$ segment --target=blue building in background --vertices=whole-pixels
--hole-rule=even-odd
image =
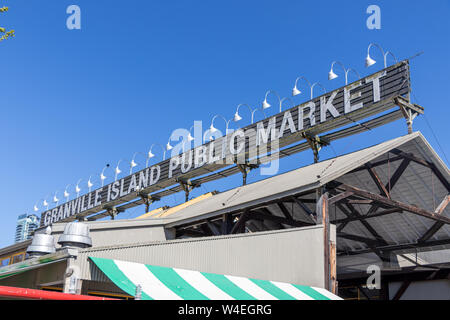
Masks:
[[[39,227],[39,219],[36,215],[32,214],[31,215],[23,214],[18,217],[15,236],[15,243],[30,239],[32,235],[33,231]]]

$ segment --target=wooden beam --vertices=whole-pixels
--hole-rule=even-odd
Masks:
[[[323,225],[323,230],[324,252],[324,283],[325,289],[330,291],[334,287],[332,276],[333,272],[331,268],[331,253],[330,228],[329,212],[328,197],[328,193],[323,193],[318,200],[316,208],[317,218],[317,222]]]
[[[388,244],[383,238],[367,221],[363,219],[364,220],[359,220],[362,225],[367,229],[372,236],[383,244],[386,245]],[[360,217],[362,216],[351,204],[347,203],[345,205],[349,208],[353,217]]]
[[[425,242],[438,232],[444,224],[443,222],[437,221],[418,239],[419,244],[420,243]],[[445,209],[448,204],[450,199],[450,195],[447,195],[437,208],[436,207],[435,213],[439,215],[443,214],[442,213]]]
[[[450,201],[450,195],[447,195],[443,200],[438,206],[435,211],[436,214],[442,214],[442,213],[445,209]]]
[[[353,192],[343,192],[339,194],[330,198],[329,201],[329,205],[333,204],[334,203],[338,202],[349,197],[353,195]]]
[[[398,149],[394,149],[389,152],[395,153],[393,154],[399,155],[405,158],[427,167],[431,169],[436,176],[444,186],[446,188],[447,192],[450,192],[450,184],[449,182],[442,174],[433,163],[417,157],[412,154],[409,154],[402,151]]]
[[[394,187],[406,169],[410,163],[412,161],[409,159],[404,159],[392,176],[389,181],[388,184],[386,184],[385,188],[391,192]]]
[[[217,236],[221,235],[221,232],[219,230],[212,222],[208,221],[206,223],[208,227],[211,231],[213,235]]]
[[[433,164],[432,163],[425,160],[417,157],[410,153],[406,153],[400,150],[400,149],[394,148],[396,149],[392,149],[390,152],[407,159],[411,159],[410,160],[427,167],[431,169]]]
[[[288,219],[281,217],[276,216],[256,210],[250,213],[248,217],[250,218],[248,219],[257,219],[268,220],[282,224],[288,225],[296,227],[302,227],[312,225],[307,223],[299,221]]]
[[[382,182],[381,178],[380,178],[375,169],[370,163],[371,162],[369,162],[365,164],[365,165],[368,171],[380,192],[380,194],[385,194],[383,195],[390,199],[390,194]]]
[[[338,293],[337,271],[336,247],[336,243],[332,241],[330,241],[330,274],[331,288],[330,288],[332,293],[337,295]]]
[[[400,300],[401,296],[402,296],[409,286],[411,282],[412,281],[407,280],[405,281],[404,281],[396,293],[392,300]]]
[[[381,245],[387,245],[387,243],[369,223],[363,219],[359,219],[365,217],[361,215],[356,211],[356,210],[351,204],[345,203],[347,207],[349,210],[346,209],[343,205],[344,204],[338,204],[336,205],[346,216],[350,218],[355,219],[360,222],[375,239],[379,241]],[[339,226],[337,229],[337,232],[341,232],[345,225],[349,223],[351,221],[347,221]]]
[[[305,213],[311,217],[315,216],[314,215],[314,214],[305,204],[295,197],[291,197],[292,199],[293,200],[303,209]]]
[[[402,160],[405,158],[400,156],[396,156],[391,158],[390,158],[374,162],[371,162],[372,167],[376,167],[389,163],[391,163]],[[366,170],[365,166],[361,166],[361,167],[356,168],[349,172],[350,173],[354,173]]]
[[[233,227],[230,232],[230,234],[234,234],[238,232],[241,228],[245,226],[245,223],[247,219],[248,213],[248,211],[244,211],[246,212],[242,213],[238,220]]]
[[[392,208],[384,211],[379,212],[375,214],[369,215],[371,216],[364,215],[356,217],[347,218],[339,219],[331,221],[334,224],[338,224],[347,223],[351,222],[356,221],[378,217],[391,214],[394,213],[400,213],[403,211],[400,209],[396,208]]]
[[[200,225],[200,229],[203,231],[205,236],[213,236],[214,234],[210,228],[208,227],[207,223],[205,223]]]
[[[420,242],[415,242],[403,244],[383,246],[376,248],[381,251],[386,253],[388,252],[420,248],[429,247],[448,245],[450,244],[450,239],[446,239],[442,240],[436,240],[424,242],[418,243]],[[352,251],[342,251],[338,253],[341,255],[356,255],[373,252],[373,249],[369,248],[367,249],[360,249]]]
[[[185,235],[193,237],[203,237],[207,235],[203,232],[190,229],[180,229],[182,230],[177,230],[176,235],[178,237]]]
[[[361,242],[366,244],[370,247],[374,247],[382,245],[381,244],[381,243],[375,239],[372,239],[361,236],[340,232],[338,233],[337,234],[337,238],[338,237],[354,241]]]
[[[442,222],[446,224],[450,224],[450,218],[440,215],[436,214],[435,212],[431,212],[421,208],[394,200],[366,191],[360,189],[346,184],[342,184],[339,186],[343,188],[347,191],[351,191],[366,198],[370,199],[375,201],[392,207],[399,208],[405,211],[424,217],[428,218],[433,220]]]
[[[229,234],[232,228],[232,215],[230,214],[223,214],[222,216],[221,233],[224,235]]]
[[[361,285],[357,285],[358,290],[368,299],[366,300],[371,300],[368,294],[366,293]]]
[[[435,222],[418,240],[418,243],[423,243],[430,239],[431,237],[439,231],[444,224],[443,222],[437,221],[439,222]]]
[[[348,203],[355,204],[359,204],[368,205],[373,204],[373,200],[364,200],[360,199],[358,200],[350,199],[349,198]]]
[[[286,219],[291,220],[293,220],[293,217],[292,216],[287,209],[285,205],[281,202],[277,203],[278,206],[286,218]]]
[[[391,177],[389,182],[385,185],[385,189],[387,189],[389,193],[390,193],[408,166],[411,160],[409,159],[404,159],[397,169]],[[377,211],[379,207],[379,205],[375,204],[368,210],[367,215],[369,215]]]
[[[311,199],[299,198],[295,198],[299,201],[303,203],[317,204],[316,203],[316,199]],[[286,199],[282,201],[286,202],[296,202],[295,200],[289,199]]]

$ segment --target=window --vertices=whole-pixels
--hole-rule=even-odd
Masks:
[[[12,263],[14,264],[15,263],[20,262],[24,260],[24,253],[21,253],[17,254],[12,257],[13,261]]]
[[[9,264],[10,260],[9,256],[8,258],[3,259],[1,260],[1,264],[0,266],[7,266]]]

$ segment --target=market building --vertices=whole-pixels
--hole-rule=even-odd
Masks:
[[[135,299],[378,299],[385,300],[433,298],[450,300],[449,279],[450,263],[449,170],[421,133],[412,131],[413,119],[423,112],[423,107],[409,103],[409,61],[404,61],[349,85],[252,125],[240,133],[250,132],[248,144],[236,134],[220,137],[207,144],[201,152],[211,156],[201,164],[186,166],[187,157],[194,159],[193,153],[178,155],[42,213],[41,224],[33,239],[0,250],[0,260],[25,251],[29,258],[0,267],[0,286],[50,290],[79,295]],[[379,144],[319,162],[319,149],[337,139],[369,130],[401,118],[407,119],[408,134]],[[306,150],[313,150],[314,163],[249,184],[245,182],[247,173],[258,166]],[[116,219],[117,215],[132,207],[151,204],[165,196],[185,191],[186,202],[175,207],[161,207],[135,219]],[[242,173],[243,185],[223,192],[214,192],[189,200],[189,192],[198,185]],[[269,152],[259,155],[252,150],[267,145]],[[229,158],[237,160],[242,154],[245,162],[221,161]],[[250,162],[248,156],[257,154]],[[276,141],[276,149],[269,143]]]
[[[325,287],[324,279],[330,279],[339,296],[351,298],[400,296],[399,289],[412,298],[435,294],[448,294],[448,284],[450,232],[446,215],[448,198],[448,170],[420,133],[414,133],[369,148],[301,168],[270,178],[224,192],[206,196],[171,213],[168,207],[138,219],[83,222],[89,226],[93,247],[80,249],[63,249],[47,256],[50,262],[33,264],[43,257],[23,261],[7,272],[17,274],[0,280],[0,284],[32,288],[52,288],[63,291],[68,282],[66,270],[72,266],[79,270],[77,292],[82,294],[125,295],[91,259],[99,258],[128,261],[145,264],[290,283],[300,283],[314,287]],[[323,236],[324,229],[318,208],[323,210],[330,226],[330,241],[336,249],[336,270],[325,276]],[[380,266],[381,274],[381,285],[379,290],[367,290],[368,266]],[[56,242],[68,224],[58,223],[53,225],[52,234]],[[319,202],[314,199],[317,188],[324,190]],[[389,177],[389,183],[386,187],[378,182]],[[382,209],[372,214],[375,205]]]

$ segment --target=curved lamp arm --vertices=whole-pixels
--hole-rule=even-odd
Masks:
[[[281,106],[281,99],[277,92],[273,90],[268,90],[265,95],[265,98],[262,104],[262,109],[266,109],[270,107],[271,106],[267,101],[268,96],[271,92],[272,93],[277,97],[280,104]]]
[[[370,55],[370,48],[374,46],[378,48],[381,52],[384,59],[385,55],[385,53],[381,46],[375,43],[370,43],[367,50],[366,65],[366,67],[368,67],[376,63],[376,61],[371,58]],[[385,66],[386,68],[386,64],[385,62]]]
[[[163,153],[163,160],[165,160],[166,155],[166,151],[164,147],[158,143],[153,143],[155,144],[152,144],[149,150],[146,163],[146,167],[148,167],[148,163],[149,159],[153,158],[155,156],[152,152],[153,147],[155,146],[159,146],[161,149]]]
[[[346,85],[347,83],[347,70],[343,64],[339,61],[333,61],[331,65],[330,72],[329,70],[328,76],[328,80],[332,80],[338,77],[338,75],[334,72],[333,68],[335,64],[338,64],[343,70],[345,75]]]
[[[139,154],[143,155],[145,158],[145,155],[141,152],[139,151],[134,153],[132,159],[130,163],[130,176],[132,173],[133,168],[137,166],[139,164],[135,162],[136,155],[137,156]]]
[[[59,198],[58,200],[57,195],[58,191],[56,191],[53,198],[53,202],[56,203],[55,207],[59,202]]]
[[[239,114],[239,110],[241,106],[246,106],[249,110],[251,114],[253,111],[253,110],[248,104],[242,103],[244,104],[239,104],[237,107],[236,112],[234,116],[234,121],[236,122],[241,120],[242,118]]]
[[[233,119],[228,120],[223,116],[219,114],[217,115],[216,115],[212,118],[211,125],[209,129],[211,133],[213,133],[219,130],[214,127],[214,120],[218,118],[219,117],[223,119],[226,125],[225,135],[227,135],[228,134],[229,124]]]
[[[122,161],[126,161],[130,163],[131,166],[131,163],[126,159],[120,159],[117,164],[115,170],[115,182],[117,179],[118,175],[122,172],[119,167],[119,166]]]
[[[315,83],[311,86],[311,101],[313,98],[313,90],[316,85],[321,87],[326,95],[327,91],[323,85],[322,85],[318,82],[317,82]]]
[[[303,80],[307,83],[310,88],[311,86],[311,84],[309,80],[303,76],[300,76],[296,79],[294,87],[292,91],[292,96],[295,96],[301,94],[301,92],[298,88],[298,82],[299,80]]]
[[[92,185],[93,187],[93,181],[92,183],[91,179],[93,175],[94,174],[91,174],[87,182],[88,188],[90,193],[91,189]]]
[[[47,207],[47,211],[48,210],[48,206],[49,206],[48,202],[45,200],[49,197],[48,196],[44,198],[42,198],[36,202],[33,208],[33,209],[35,212],[39,211],[39,210],[38,204],[41,200],[42,202],[44,204],[42,205]]]
[[[80,189],[79,184],[82,180],[83,179],[79,179],[77,182],[75,189],[77,194],[77,198],[78,197],[81,190],[81,187]]]
[[[288,97],[284,97],[281,101],[280,108],[280,113],[282,110],[282,105],[284,101],[289,100],[291,103],[293,108],[295,105],[292,99]]]
[[[256,108],[258,109],[254,109],[252,112],[251,119],[251,124],[255,123],[254,122],[254,115],[256,112],[257,111],[261,111],[261,113],[262,113],[264,117],[266,117],[264,111],[265,110],[260,109]]]
[[[66,199],[67,202],[68,200],[70,195],[67,190],[68,188],[71,184],[68,184],[65,188],[64,192],[64,196]]]
[[[192,130],[194,127],[194,125],[192,125],[189,130],[188,136],[187,138],[188,142],[192,142],[191,141],[195,140],[193,136],[191,134]]]
[[[392,56],[395,61],[396,65],[398,62],[398,61],[396,57],[392,52],[388,51],[384,54],[384,64],[386,69],[387,65],[387,56],[390,55]]]
[[[100,173],[100,178],[102,183],[101,184],[103,188],[104,185],[104,181],[107,177],[104,175],[104,171],[111,166],[108,163],[102,170],[101,175]]]
[[[358,78],[359,81],[361,78],[360,74],[354,69],[352,68],[350,68],[346,70],[346,84],[348,84],[348,75],[351,70]]]

